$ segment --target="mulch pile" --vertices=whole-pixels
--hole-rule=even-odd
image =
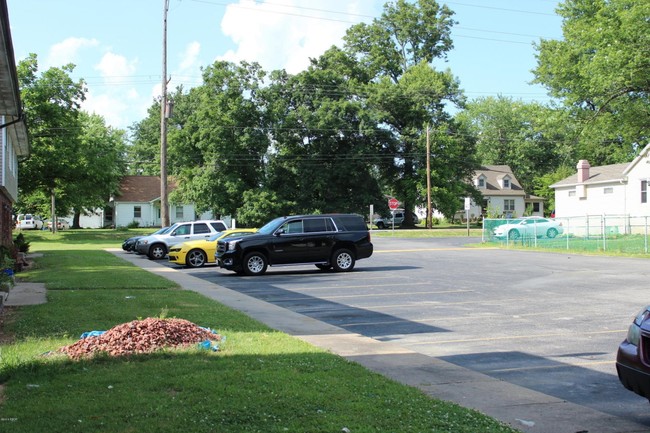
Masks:
[[[86,337],[71,345],[63,347],[57,351],[65,354],[74,359],[88,358],[98,353],[104,352],[111,356],[122,356],[153,352],[162,348],[185,347],[207,341],[220,341],[222,337],[214,331],[202,327],[183,319],[166,319],[148,318],[143,320],[138,320],[118,325],[99,335]]]

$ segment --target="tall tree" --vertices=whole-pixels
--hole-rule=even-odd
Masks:
[[[74,212],[73,227],[78,229],[80,215],[93,212],[98,208],[103,208],[112,196],[118,192],[120,180],[125,175],[125,131],[107,126],[103,118],[99,115],[80,112],[81,127],[80,144],[74,167],[78,179],[64,188],[66,195],[65,208]],[[60,199],[58,207],[62,208]]]
[[[80,175],[75,169],[80,145],[80,133],[82,125],[79,116],[81,103],[85,98],[85,84],[83,80],[73,81],[69,74],[73,72],[75,65],[69,64],[59,68],[52,67],[39,76],[37,57],[34,53],[18,63],[17,72],[24,109],[28,119],[30,139],[32,149],[28,159],[20,163],[21,178],[28,179],[28,182],[20,182],[20,193],[26,196],[47,197],[54,203],[58,191],[64,198],[65,191],[79,179]],[[49,205],[41,201],[37,206],[41,212]],[[23,202],[34,202],[26,198]]]
[[[170,120],[170,159],[177,158],[176,165],[169,171],[177,177],[179,186],[172,197],[177,201],[195,203],[198,211],[211,210],[216,214],[235,215],[241,204],[244,192],[260,188],[264,174],[264,159],[270,143],[257,94],[266,73],[256,64],[242,63],[238,65],[226,62],[216,62],[203,70],[203,85],[192,89],[183,98],[175,98],[175,113]]]
[[[425,141],[427,124],[440,131],[448,129],[452,134],[454,127],[444,109],[448,102],[461,107],[464,99],[457,80],[452,75],[450,71],[438,71],[432,66],[433,60],[446,58],[447,52],[453,48],[451,33],[453,12],[445,6],[440,6],[435,0],[420,0],[416,2],[398,1],[386,4],[381,17],[368,24],[358,24],[349,29],[344,39],[346,51],[359,60],[368,71],[369,84],[366,88],[371,104],[382,113],[380,126],[392,134],[392,139],[383,143],[384,165],[378,170],[406,209],[411,209],[417,204],[423,204],[418,192],[418,186],[426,159]],[[436,187],[444,190],[449,182],[466,182],[474,168],[472,159],[473,151],[470,140],[464,141],[460,137],[457,144],[465,147],[466,158],[459,160],[450,160],[443,147],[439,148],[433,161],[433,170],[455,163],[458,169],[454,176]],[[412,224],[411,214],[407,213],[405,225]]]
[[[142,175],[155,176],[160,174],[160,141],[161,137],[160,122],[160,101],[154,101],[147,111],[147,117],[135,123],[130,127],[131,143],[127,148],[127,157],[128,161],[127,168],[128,174],[133,175]],[[182,99],[183,95],[179,93],[172,99],[177,100]],[[174,160],[168,157],[168,162],[173,167]],[[176,120],[181,116],[175,116]]]
[[[367,81],[366,71],[351,57],[334,46],[318,59],[313,60],[309,69],[295,76],[289,76],[282,72],[274,72],[273,83],[264,94],[274,139],[274,148],[268,159],[268,187],[277,193],[281,201],[295,203],[294,212],[353,212],[366,215],[369,204],[383,200],[375,169],[379,159],[380,143],[389,137],[376,127],[378,121],[373,111],[368,109],[365,97],[360,97],[359,93]]]
[[[534,188],[534,179],[547,174],[565,163],[573,164],[572,141],[575,133],[574,124],[567,115],[566,111],[550,108],[537,103],[526,103],[506,97],[493,97],[479,98],[467,104],[466,109],[456,115],[456,119],[466,125],[472,135],[477,136],[476,154],[481,164],[509,165],[527,193],[532,193]]]
[[[650,19],[650,2],[634,0],[565,0],[556,10],[563,18],[563,40],[543,40],[536,46],[538,64],[535,70],[535,82],[545,85],[553,95],[564,101],[581,125],[577,151],[581,158],[585,158],[598,165],[631,161],[636,151],[650,140]]]

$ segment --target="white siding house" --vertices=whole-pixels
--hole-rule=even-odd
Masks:
[[[644,216],[650,216],[650,204],[648,194],[648,186],[650,179],[650,143],[639,154],[632,162],[625,164],[619,164],[591,167],[588,161],[580,160],[576,166],[577,170],[575,174],[552,185],[555,191],[556,217],[572,217],[592,215],[619,215],[639,217]]]
[[[125,176],[121,181],[119,194],[111,202],[113,213],[113,220],[116,227],[125,227],[135,222],[141,227],[157,227],[161,226],[160,195],[160,176]],[[169,204],[169,213],[170,225],[178,222],[212,218],[212,212],[197,215],[193,204]],[[168,188],[169,192],[175,190],[175,185],[171,181]]]
[[[506,218],[519,217],[524,215],[528,206],[532,209],[531,215],[543,216],[543,199],[526,194],[523,188],[508,165],[485,165],[474,173],[473,180],[474,187],[480,191],[483,197],[483,203],[471,202],[469,213],[471,219],[488,214],[488,209],[493,213]]]

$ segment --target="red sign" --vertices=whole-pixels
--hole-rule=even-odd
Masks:
[[[399,202],[397,199],[393,198],[392,198],[388,200],[388,205],[391,210],[394,210],[398,208],[399,206]]]

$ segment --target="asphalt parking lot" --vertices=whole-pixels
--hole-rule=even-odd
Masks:
[[[624,389],[617,379],[615,368],[616,350],[634,314],[650,301],[648,294],[648,260],[481,248],[467,248],[466,244],[480,241],[472,238],[408,239],[374,237],[375,255],[358,263],[353,273],[322,272],[311,266],[270,268],[263,277],[245,277],[210,266],[200,269],[179,269],[183,272],[341,328],[379,340],[398,344],[416,352],[575,404],[601,412],[607,417],[610,431],[630,431],[615,429],[618,418],[650,427],[649,402]]]

